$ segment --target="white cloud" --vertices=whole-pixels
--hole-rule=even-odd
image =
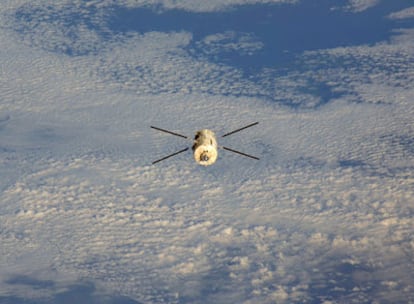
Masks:
[[[210,35],[204,37],[201,41],[197,42],[197,46],[201,49],[199,50],[209,55],[216,55],[223,52],[236,52],[242,55],[247,55],[252,54],[257,51],[263,48],[264,44],[258,40],[254,38],[251,34],[245,33],[239,33],[232,31],[227,31],[227,32]]]
[[[377,5],[380,1],[378,0],[348,0],[348,2],[350,3],[342,8],[348,11],[356,12],[356,13],[364,11],[372,7]]]
[[[98,37],[87,27],[75,25],[78,41],[67,41],[63,33],[65,16],[55,24],[36,20],[49,14],[37,13],[27,24],[26,44],[10,27],[9,19],[1,19],[0,44],[1,71],[0,106],[0,240],[1,296],[50,298],[73,281],[89,280],[111,293],[127,295],[134,300],[147,303],[172,303],[205,301],[215,303],[329,302],[372,301],[399,302],[413,298],[412,281],[413,224],[411,208],[414,159],[412,117],[413,48],[410,29],[398,31],[389,42],[308,52],[299,58],[300,68],[285,69],[283,76],[270,67],[257,76],[261,82],[245,78],[240,70],[190,56],[185,50],[193,38],[189,32],[156,32],[112,37],[109,41]],[[190,152],[156,166],[149,165],[158,156],[191,143],[152,131],[148,125],[158,125],[191,136],[200,127],[212,128],[219,134],[255,120],[261,121],[258,126],[220,142],[262,157],[258,162],[221,151],[217,165],[202,169],[194,163]],[[204,38],[203,43],[213,45],[212,52],[219,48],[255,52],[261,45],[249,34],[226,32]],[[22,274],[50,283],[39,290],[28,284],[11,284],[12,278]],[[66,44],[77,50],[92,50],[75,57],[51,51]],[[324,104],[318,90],[311,89],[325,83],[334,94]],[[261,99],[263,91],[281,101],[288,100],[290,105]],[[70,12],[87,16],[90,12],[75,4]]]
[[[391,19],[403,19],[414,18],[414,7],[409,7],[411,8],[407,8],[400,11],[389,14],[389,16],[387,16]]]
[[[136,1],[126,0],[120,1],[115,1],[116,4],[120,4],[124,6],[132,7],[149,6],[160,6],[164,9],[178,9],[190,11],[195,12],[208,12],[219,11],[232,8],[232,7],[245,5],[264,4],[294,4],[300,2],[297,0],[213,0],[209,1],[195,0],[184,0],[180,1],[170,0],[140,0]]]

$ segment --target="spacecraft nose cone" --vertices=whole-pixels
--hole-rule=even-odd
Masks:
[[[208,155],[206,154],[202,154],[200,158],[201,161],[203,161],[207,162],[209,159]]]

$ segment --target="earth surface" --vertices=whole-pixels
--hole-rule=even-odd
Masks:
[[[406,0],[226,0],[143,0],[99,1],[2,0],[0,12],[0,303],[393,303],[414,303],[414,5]],[[219,144],[259,157],[260,161],[220,149],[216,164],[206,167],[196,165],[190,150],[153,165],[153,161],[192,145],[191,141],[150,129],[151,124],[192,138],[197,130],[208,128],[216,133]],[[223,134],[255,122],[260,124],[223,138]]]

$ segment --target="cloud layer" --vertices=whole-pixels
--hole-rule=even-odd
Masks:
[[[328,47],[324,44],[310,44],[298,50],[283,64],[277,61],[265,61],[250,69],[238,61],[269,53],[269,43],[259,31],[222,30],[217,32],[184,30],[115,30],[111,26],[113,2],[52,2],[47,6],[35,2],[7,1],[1,9],[0,51],[2,80],[0,84],[0,244],[0,299],[59,302],[71,293],[82,296],[85,303],[93,300],[110,303],[266,303],[399,302],[413,299],[413,186],[414,178],[413,33],[409,23],[393,21],[408,13],[400,8],[386,13],[381,20],[393,31],[377,41]],[[184,140],[150,130],[150,124],[170,129],[191,137],[198,128],[211,128],[219,135],[253,121],[260,121],[260,125],[233,136],[219,139],[219,143],[260,156],[259,162],[220,150],[217,165],[202,169],[194,163],[190,151],[156,166],[150,165],[153,160],[192,144]],[[254,2],[190,2],[122,3],[124,9],[159,4],[159,15],[173,8],[193,12],[221,12]],[[379,3],[351,1],[349,5],[360,14]],[[301,3],[285,2],[292,9],[301,10]],[[284,6],[272,6],[272,15]]]

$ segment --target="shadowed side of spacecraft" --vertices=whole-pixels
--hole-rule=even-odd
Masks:
[[[233,149],[223,146],[218,146],[216,136],[214,132],[208,129],[203,129],[196,132],[193,142],[192,148],[194,159],[198,164],[206,166],[211,165],[216,162],[218,155],[218,149],[221,148],[224,150],[232,152],[252,159],[259,160],[259,158],[255,156]],[[166,133],[189,140],[188,137],[179,133],[157,127],[153,126],[149,126],[158,131]],[[251,127],[256,125],[260,122],[256,122],[226,133],[220,137],[223,138]],[[161,158],[151,163],[153,164],[157,163],[184,152],[190,149],[187,147],[183,149]]]

